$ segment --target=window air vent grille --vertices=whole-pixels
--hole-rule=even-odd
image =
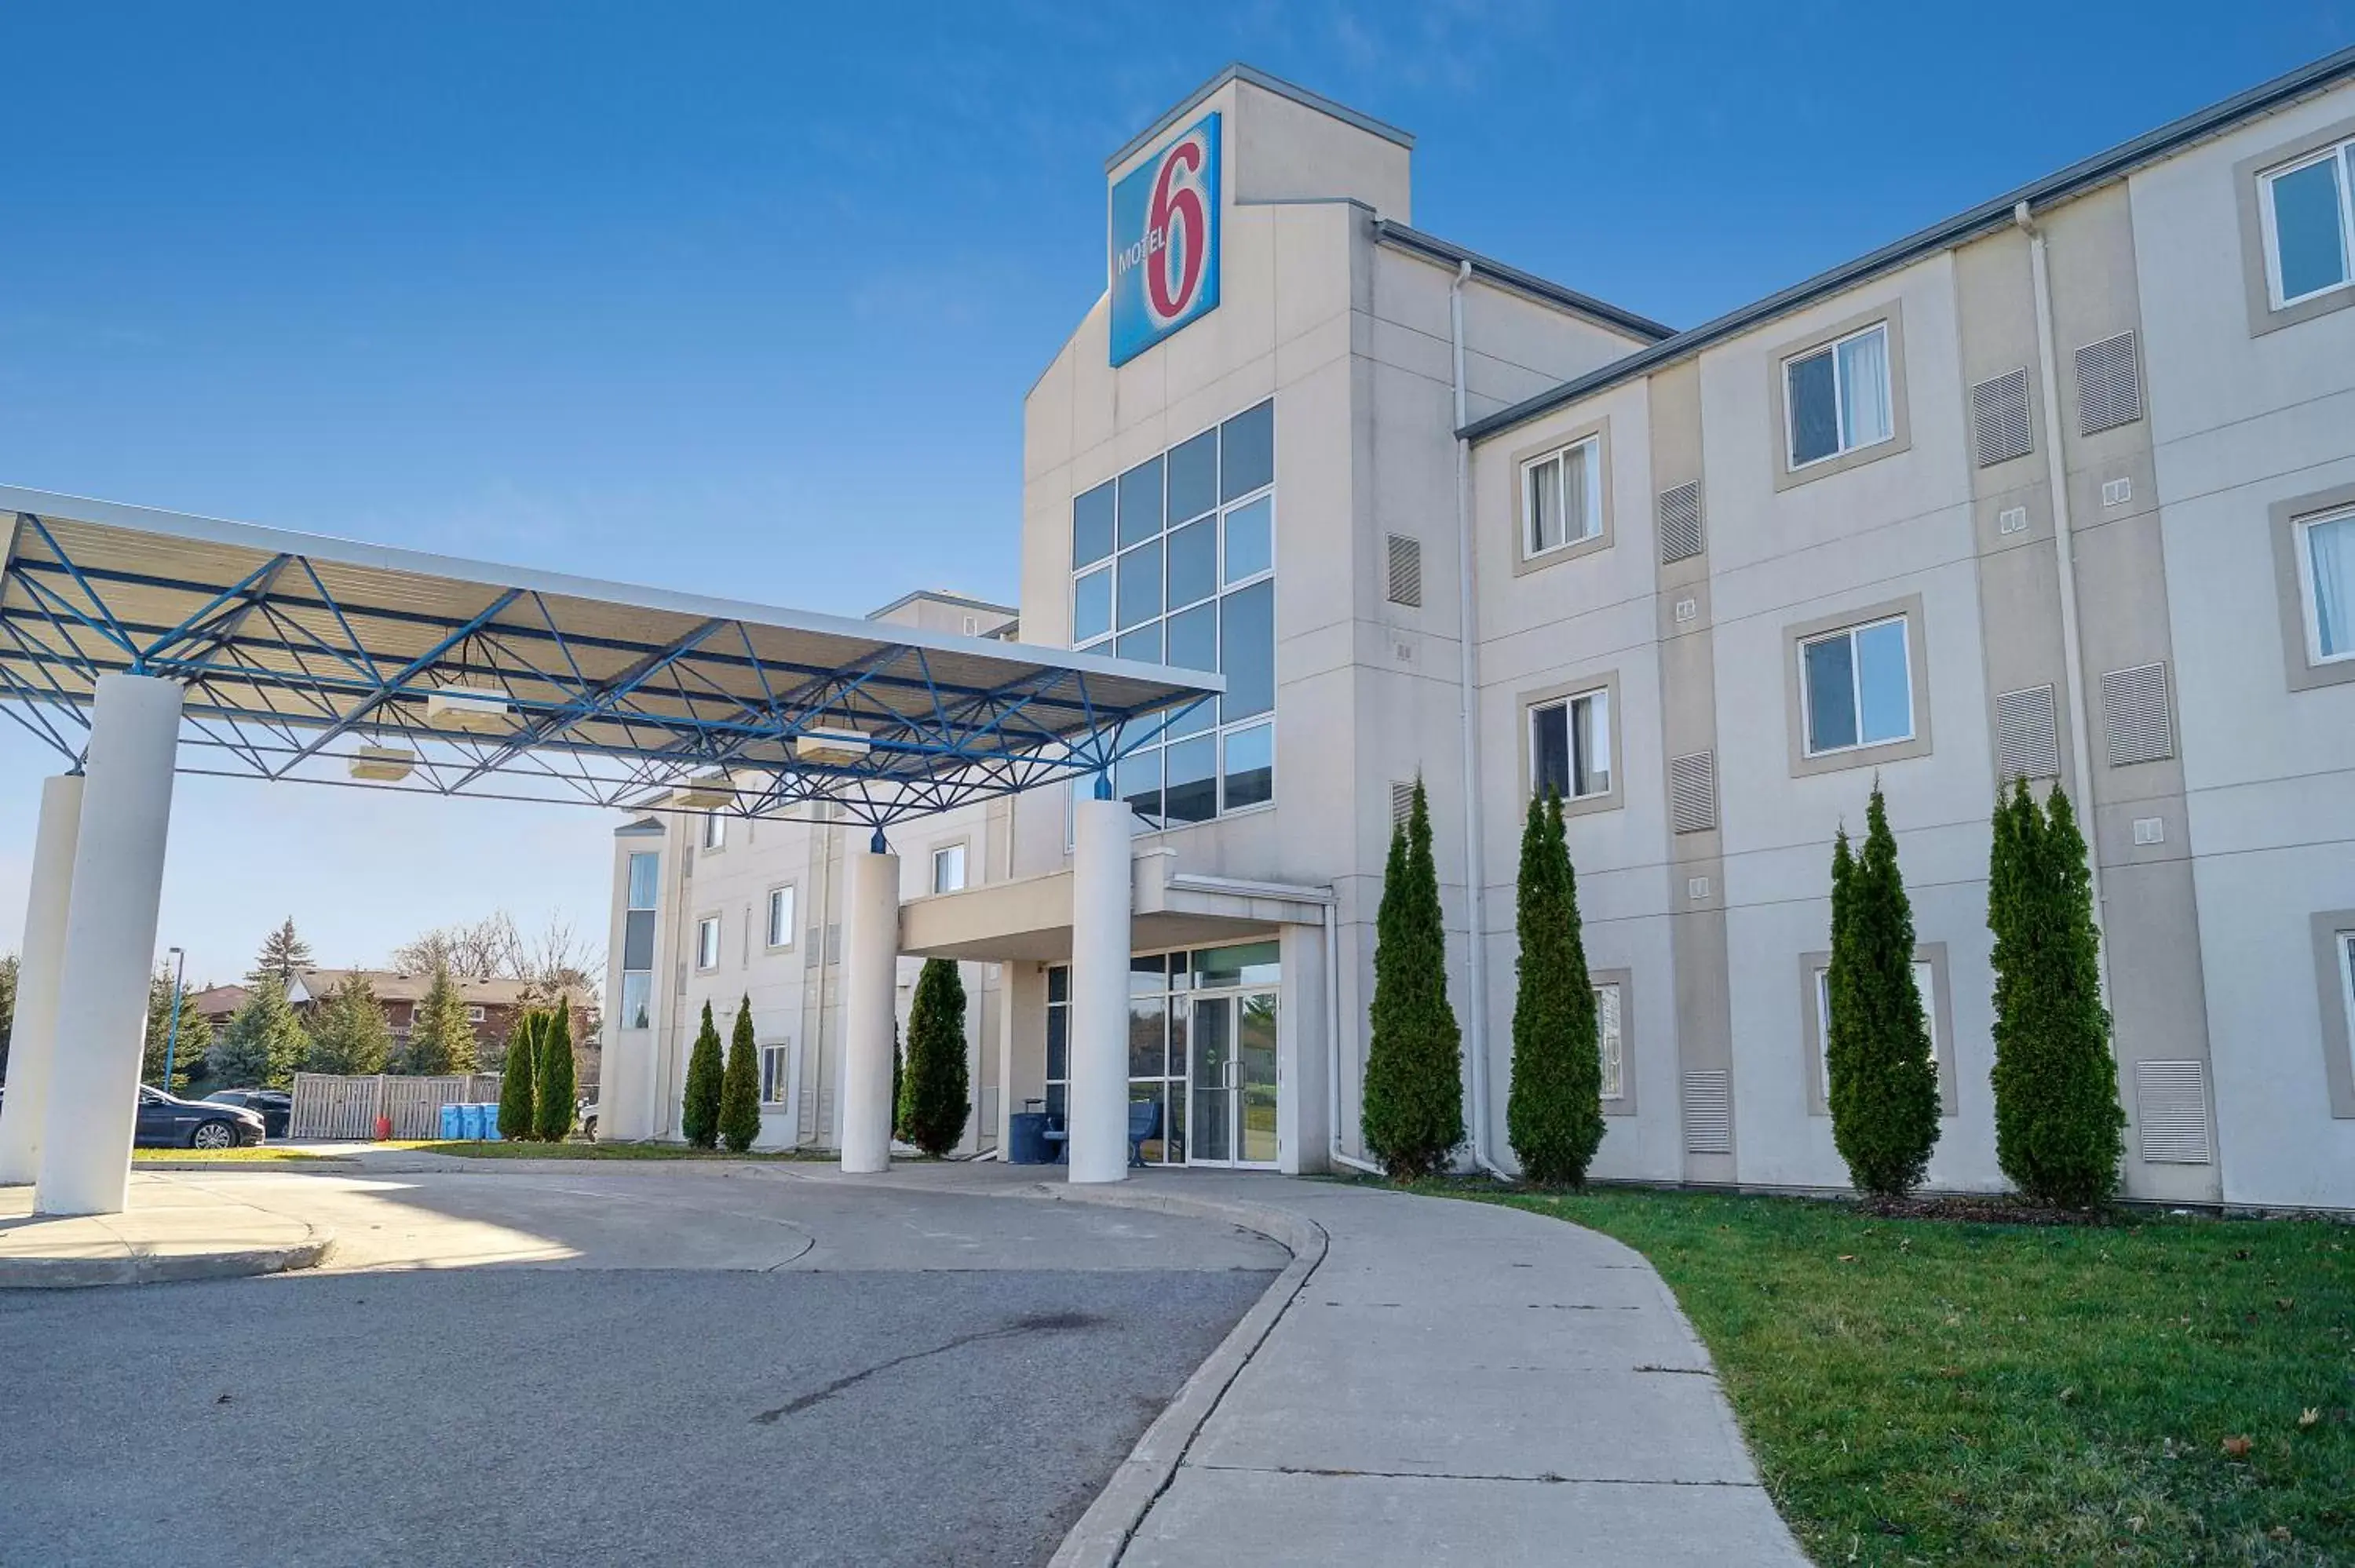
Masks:
[[[1388,599],[1391,604],[1417,608],[1423,605],[1423,573],[1421,544],[1416,539],[1393,534],[1387,536]]]
[[[818,968],[823,959],[824,935],[819,927],[813,925],[806,929],[802,945],[805,970]]]
[[[1404,827],[1411,817],[1414,787],[1412,782],[1393,781],[1391,785],[1391,818],[1393,828]]]
[[[2006,782],[2015,778],[2041,779],[2059,776],[2059,748],[2054,687],[2048,684],[1999,694],[1997,699],[1997,736],[2000,776]]]
[[[2211,1164],[2203,1065],[2196,1060],[2147,1060],[2135,1064],[2137,1112],[2140,1127],[2140,1154],[2145,1163]]]
[[[1696,480],[1660,493],[1656,502],[1661,561],[1666,565],[1700,556],[1705,547],[1699,483]]]
[[[2106,673],[2103,677],[2104,707],[2110,765],[2115,767],[2164,759],[2173,755],[2165,666],[2158,663]]]
[[[2075,358],[2081,434],[2089,435],[2136,421],[2144,416],[2136,334],[2130,332],[2077,349]]]
[[[1983,468],[2020,457],[2032,450],[2028,375],[2025,366],[1972,387],[1977,464]]]
[[[1730,1154],[1732,1150],[1732,1122],[1730,1091],[1730,1074],[1724,1071],[1692,1071],[1683,1074],[1683,1121],[1686,1152],[1696,1154]]]
[[[1712,751],[1706,751],[1669,759],[1670,809],[1673,832],[1680,834],[1710,831],[1718,826],[1717,800]]]

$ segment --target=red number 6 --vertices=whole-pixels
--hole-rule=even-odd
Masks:
[[[1164,319],[1174,317],[1193,299],[1202,272],[1208,220],[1199,189],[1172,184],[1181,166],[1189,174],[1200,170],[1204,155],[1200,142],[1189,139],[1173,148],[1165,161],[1156,180],[1148,216],[1147,235],[1159,232],[1165,236],[1161,256],[1147,256],[1146,281],[1154,313]],[[1181,271],[1174,290],[1170,287],[1169,250],[1178,248],[1182,228]]]

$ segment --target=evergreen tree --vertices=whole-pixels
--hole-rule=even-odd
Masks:
[[[207,1054],[208,1075],[228,1087],[285,1087],[308,1052],[310,1040],[276,975],[267,974],[254,982],[245,1001]]]
[[[297,933],[290,916],[280,927],[267,935],[258,956],[255,967],[246,978],[256,980],[267,975],[276,978],[282,988],[291,988],[297,975],[313,965],[313,957],[307,944]]]
[[[325,1000],[313,1020],[306,1068],[318,1073],[361,1075],[384,1072],[392,1050],[392,1036],[384,1012],[364,971],[347,971]]]
[[[1464,1139],[1461,1037],[1446,991],[1444,940],[1426,795],[1418,778],[1408,821],[1394,830],[1378,916],[1374,993],[1369,1011],[1370,1039],[1362,1091],[1361,1128],[1367,1146],[1394,1179],[1414,1180],[1442,1169]]]
[[[758,1049],[747,994],[740,1003],[723,1073],[719,1124],[720,1139],[730,1152],[741,1154],[749,1150],[761,1130]]]
[[[903,1084],[896,1097],[899,1134],[929,1156],[939,1158],[954,1150],[963,1136],[970,1113],[970,1081],[965,1029],[966,996],[957,963],[937,958],[925,960],[915,989],[908,1028]]]
[[[516,1022],[506,1045],[497,1117],[498,1132],[504,1140],[527,1141],[537,1138],[535,1070],[538,1036],[545,1016],[538,1012],[527,1012]]]
[[[1858,1190],[1873,1196],[1902,1197],[1922,1182],[1939,1132],[1939,1080],[1914,972],[1915,932],[1881,790],[1877,781],[1869,803],[1867,839],[1852,862],[1844,829],[1837,839],[1834,856],[1828,1034],[1826,1044],[1834,1140]]]
[[[466,1005],[447,968],[437,968],[424,998],[414,1008],[404,1066],[408,1073],[419,1075],[439,1075],[472,1073],[477,1065],[476,1044]]]
[[[535,1038],[534,1074],[535,1131],[541,1141],[560,1142],[571,1132],[577,1112],[576,1098],[577,1082],[569,1008],[560,1005],[544,1016]]]
[[[2066,794],[2056,787],[2041,811],[2023,780],[2016,780],[2012,796],[1996,808],[1990,864],[1988,925],[1994,936],[1996,1058],[1993,1070],[1998,1166],[2022,1192],[2040,1203],[2074,1207],[2105,1202],[2116,1190],[2126,1122],[2110,1043],[2110,1020],[2100,996],[2098,943],[2087,851]]]
[[[0,1082],[4,1082],[7,1066],[21,962],[19,955],[13,952],[0,957]]]
[[[900,1024],[895,1017],[893,1022],[892,1066],[890,1100],[891,1107],[891,1139],[900,1141],[908,1141],[908,1135],[901,1119],[904,1083],[905,1054]]]
[[[682,1113],[682,1132],[687,1142],[696,1148],[711,1149],[717,1145],[724,1075],[719,1037],[708,1000],[703,1008],[701,1025],[691,1050],[686,1078]]]
[[[1512,1076],[1508,1107],[1508,1131],[1524,1178],[1537,1184],[1583,1187],[1586,1170],[1604,1133],[1600,1097],[1601,1072],[1595,999],[1584,954],[1574,874],[1567,850],[1559,797],[1550,789],[1543,799],[1531,799],[1526,819],[1518,885],[1518,985],[1513,1020]]]
[[[195,1007],[193,993],[181,992],[178,1032],[176,1039],[171,1029],[175,980],[170,968],[163,968],[151,980],[143,1049],[142,1082],[176,1095],[184,1094],[192,1077],[200,1076],[214,1034],[210,1024]],[[170,1058],[172,1082],[165,1082],[167,1054]]]

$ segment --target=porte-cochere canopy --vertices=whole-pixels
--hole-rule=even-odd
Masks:
[[[994,796],[1098,773],[1224,684],[1218,675],[506,567],[0,486],[0,522],[10,525],[0,591],[0,710],[79,765],[98,676],[125,671],[184,683],[181,771],[618,807],[775,814],[809,801],[835,801],[845,818],[878,827]]]

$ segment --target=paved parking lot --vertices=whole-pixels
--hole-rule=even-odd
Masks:
[[[314,1188],[340,1227],[373,1224],[375,1240],[346,1251],[344,1272],[77,1292],[1,1292],[0,1563],[644,1563],[701,1559],[800,1563],[1040,1563],[1156,1413],[1267,1284],[1282,1251],[1213,1222],[1007,1200],[601,1172],[544,1179],[505,1173]],[[426,1247],[502,1244],[517,1255],[403,1266],[392,1231],[407,1224]]]

